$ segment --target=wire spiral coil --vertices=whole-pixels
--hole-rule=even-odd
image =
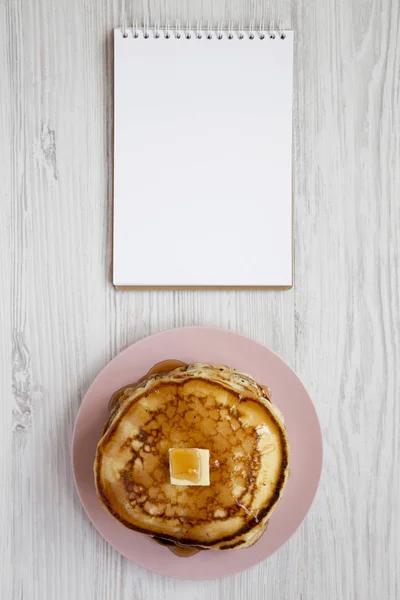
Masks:
[[[121,33],[124,38],[141,38],[148,39],[152,38],[157,39],[164,38],[168,39],[172,38],[179,39],[205,39],[209,40],[216,39],[220,40],[225,39],[231,40],[236,39],[262,40],[267,39],[277,39],[284,40],[286,37],[285,29],[273,27],[265,28],[262,22],[259,26],[245,27],[242,26],[234,27],[228,24],[228,27],[217,26],[216,28],[209,25],[205,27],[199,24],[194,26],[188,22],[183,28],[178,21],[174,25],[166,24],[162,27],[157,23],[151,26],[134,24],[130,26],[121,25]]]

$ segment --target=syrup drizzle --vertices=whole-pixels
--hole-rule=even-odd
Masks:
[[[166,373],[175,369],[182,366],[187,366],[187,364],[181,361],[177,360],[170,359],[170,360],[161,361],[152,367],[145,377],[141,379],[138,383],[144,380],[143,379],[156,374],[162,373]],[[167,545],[168,548],[171,552],[180,557],[189,557],[194,555],[201,551],[197,548],[186,547],[182,547],[177,545]],[[157,542],[163,544],[162,542]]]

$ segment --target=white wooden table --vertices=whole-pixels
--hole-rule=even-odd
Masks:
[[[253,599],[288,600],[380,600],[400,598],[399,439],[400,413],[400,4],[395,0],[302,0],[265,2],[150,2],[126,7],[128,15],[160,21],[242,19],[272,14],[297,30],[294,115],[295,287],[288,292],[116,292],[110,282],[111,244],[112,28],[120,24],[122,7],[117,0],[0,0],[0,257],[0,393],[0,597],[5,600],[232,600]],[[82,397],[96,373],[122,348],[146,335],[168,327],[210,323],[247,334],[278,352],[297,372],[313,397],[321,420],[325,446],[325,464],[320,490],[309,516],[294,537],[272,558],[246,573],[212,582],[181,582],[147,572],[122,558],[99,536],[85,516],[74,490],[70,462],[70,444],[73,424]]]

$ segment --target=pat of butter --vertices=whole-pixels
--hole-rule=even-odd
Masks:
[[[189,485],[194,486],[210,486],[209,467],[209,449],[185,448],[170,448],[169,453],[170,479],[171,484],[181,486]]]

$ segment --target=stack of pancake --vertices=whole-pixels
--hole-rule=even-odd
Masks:
[[[227,549],[248,547],[257,541],[266,529],[270,517],[283,491],[288,475],[289,445],[281,414],[271,402],[268,388],[261,386],[248,376],[226,367],[199,363],[189,365],[168,361],[159,366],[138,382],[118,390],[110,400],[110,416],[97,448],[94,470],[98,497],[109,513],[127,527],[150,536],[163,543],[178,554],[191,554],[202,549]],[[208,449],[210,454],[210,486],[173,485],[170,481],[169,448],[189,448]]]

